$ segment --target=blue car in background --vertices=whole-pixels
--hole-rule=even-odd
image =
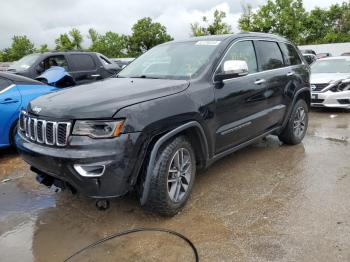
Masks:
[[[75,85],[74,81],[70,75],[66,72],[64,68],[58,67],[53,67],[37,78],[39,81],[13,74],[0,72],[0,148],[14,145],[14,140],[17,129],[17,125],[19,114],[21,109],[26,107],[30,101],[42,95],[59,90],[60,88]]]

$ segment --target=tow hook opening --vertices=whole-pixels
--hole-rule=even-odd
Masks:
[[[37,174],[36,179],[39,183],[44,185],[49,188],[50,188],[53,186],[55,186],[59,191],[59,189],[63,191],[68,190],[73,194],[77,194],[77,190],[72,186],[68,183],[62,180],[58,179],[46,174],[39,170],[33,167],[31,167],[31,171],[32,171]]]

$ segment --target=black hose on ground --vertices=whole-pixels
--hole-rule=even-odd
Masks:
[[[167,233],[173,235],[182,239],[190,246],[193,251],[195,258],[195,262],[199,262],[199,256],[196,248],[194,244],[185,236],[177,232],[171,230],[159,228],[137,228],[125,231],[116,233],[99,240],[79,250],[63,261],[66,262],[70,260],[74,257],[82,253],[91,248],[93,248],[103,243],[112,239],[130,234],[140,232],[160,232]]]

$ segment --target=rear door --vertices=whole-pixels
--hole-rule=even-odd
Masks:
[[[0,77],[0,110],[1,114],[0,121],[0,146],[9,145],[9,133],[12,126],[14,122],[18,117],[18,113],[21,103],[21,96],[15,84],[7,79]]]
[[[70,72],[69,72],[77,83],[78,84],[83,84],[91,82],[101,78],[101,76],[99,72],[98,71],[97,64],[96,64],[94,59],[91,54],[87,53],[80,53],[82,54],[76,53],[78,54],[70,54],[68,55],[68,59],[70,70]]]
[[[265,89],[263,93],[264,99],[264,105],[266,113],[262,128],[265,131],[275,127],[281,125],[286,111],[285,93],[288,88],[289,80],[290,68],[286,67],[281,49],[276,41],[264,40],[255,41],[259,66],[259,70],[261,73],[261,77],[265,82]]]
[[[281,42],[279,44],[283,53],[286,67],[285,73],[287,74],[287,84],[284,91],[284,102],[287,106],[292,104],[291,102],[294,96],[294,93],[301,88],[303,88],[305,84],[309,82],[309,77],[307,67],[308,69],[308,65],[304,64],[301,58],[299,53],[293,45],[289,43]]]

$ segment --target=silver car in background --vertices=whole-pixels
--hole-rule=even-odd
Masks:
[[[311,65],[311,87],[312,91],[311,98],[311,106],[318,107],[328,107],[345,108],[350,109],[350,56],[342,56],[338,57],[333,57],[325,58],[318,60]]]

